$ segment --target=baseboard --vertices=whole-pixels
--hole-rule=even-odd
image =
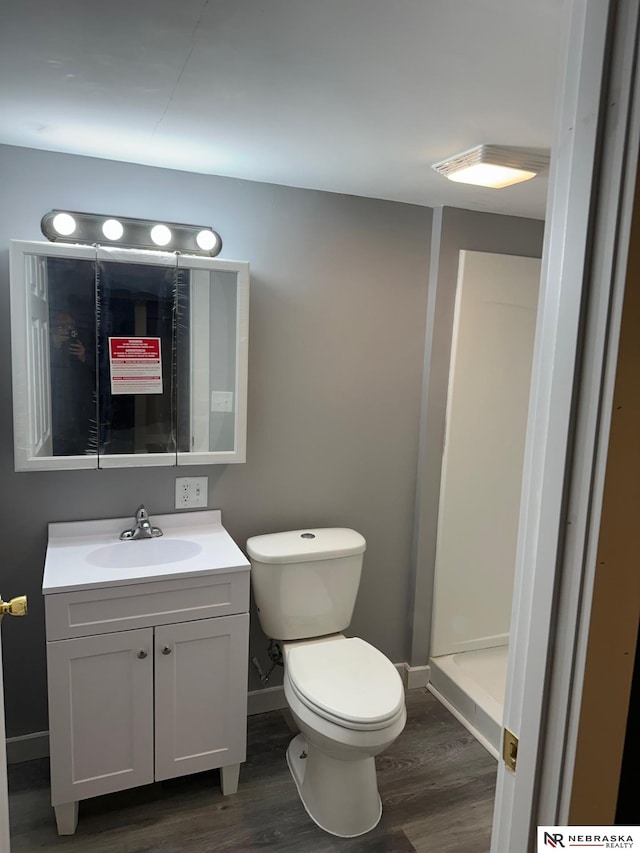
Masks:
[[[49,757],[49,731],[43,731],[21,736],[6,738],[7,764],[15,764],[41,758]],[[286,708],[287,704],[282,686],[249,692],[248,697],[248,716]]]
[[[40,758],[48,757],[49,753],[49,736],[48,731],[43,731],[15,737],[8,738],[6,742],[7,760],[7,764],[15,764]]]
[[[411,667],[407,662],[395,664],[395,665],[402,678],[405,688],[409,690],[426,687],[430,679],[430,666],[428,665]]]
[[[407,666],[407,688],[408,690],[419,688],[426,687],[430,680],[431,669],[429,665],[424,665],[422,666]]]
[[[48,757],[49,753],[49,731],[42,731],[21,736],[6,738],[7,764],[16,764],[36,759]],[[247,712],[248,716],[286,708],[287,704],[282,685],[249,692],[248,697],[248,707]]]
[[[250,691],[248,695],[248,716],[287,708],[287,703],[284,693],[284,689],[282,685]],[[395,664],[406,689],[413,689],[426,686],[429,680],[430,672],[430,666],[410,667],[408,663],[404,662]]]
[[[248,707],[247,712],[248,716],[284,709],[288,706],[284,693],[284,689],[281,684],[280,686],[269,687],[258,690],[250,691],[248,695]]]
[[[47,731],[43,731],[7,739],[7,760],[9,764],[13,764],[49,756],[49,737]],[[250,691],[248,695],[247,716],[287,709],[287,703],[284,693],[284,689],[281,685]],[[425,686],[429,679],[429,666],[411,667],[406,663],[395,664],[407,689]]]

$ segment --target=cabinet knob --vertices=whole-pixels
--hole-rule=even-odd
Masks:
[[[171,654],[172,648],[166,645],[162,648],[162,653],[163,655],[167,655]]]
[[[137,653],[137,657],[140,659],[144,659],[148,656],[148,652],[144,649],[140,649]]]

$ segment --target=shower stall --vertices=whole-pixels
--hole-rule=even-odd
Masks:
[[[459,262],[438,517],[431,645],[431,690],[493,754],[497,755],[503,710],[524,451],[541,261],[535,258],[462,251]]]

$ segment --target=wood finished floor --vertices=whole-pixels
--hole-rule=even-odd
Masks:
[[[383,816],[376,830],[354,839],[338,839],[323,832],[309,819],[300,801],[286,764],[285,749],[292,736],[280,711],[249,718],[247,762],[242,766],[238,794],[222,798],[217,770],[80,802],[78,831],[74,837],[58,837],[49,800],[48,763],[45,759],[12,766],[9,774],[12,853],[39,851],[86,853],[272,853],[488,853],[497,763],[426,689],[415,689],[407,693],[408,722],[398,741],[377,759],[379,787],[383,803]]]

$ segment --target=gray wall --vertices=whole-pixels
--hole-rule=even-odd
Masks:
[[[424,384],[415,515],[415,531],[412,581],[414,609],[409,661],[414,666],[425,664],[429,651],[442,450],[444,439],[447,397],[459,255],[460,250],[500,253],[530,257],[541,257],[544,226],[542,221],[449,208],[440,208],[434,211],[430,263],[428,309],[426,327]]]
[[[8,271],[8,239],[40,239],[40,216],[54,207],[213,225],[224,238],[222,257],[251,262],[248,458],[244,465],[189,468],[188,474],[209,476],[209,507],[222,509],[225,525],[241,546],[249,535],[311,525],[346,525],[360,530],[368,541],[362,584],[351,629],[398,662],[408,658],[413,594],[410,564],[418,447],[431,210],[414,206],[178,172],[18,148],[0,147],[0,392],[0,540],[2,548],[0,591],[4,596],[28,593],[31,613],[25,620],[4,620],[3,635],[8,736],[47,729],[43,606],[40,591],[48,521],[128,516],[142,501],[152,514],[173,510],[175,468],[18,473],[13,472]],[[265,639],[254,629],[252,652],[265,661]]]

